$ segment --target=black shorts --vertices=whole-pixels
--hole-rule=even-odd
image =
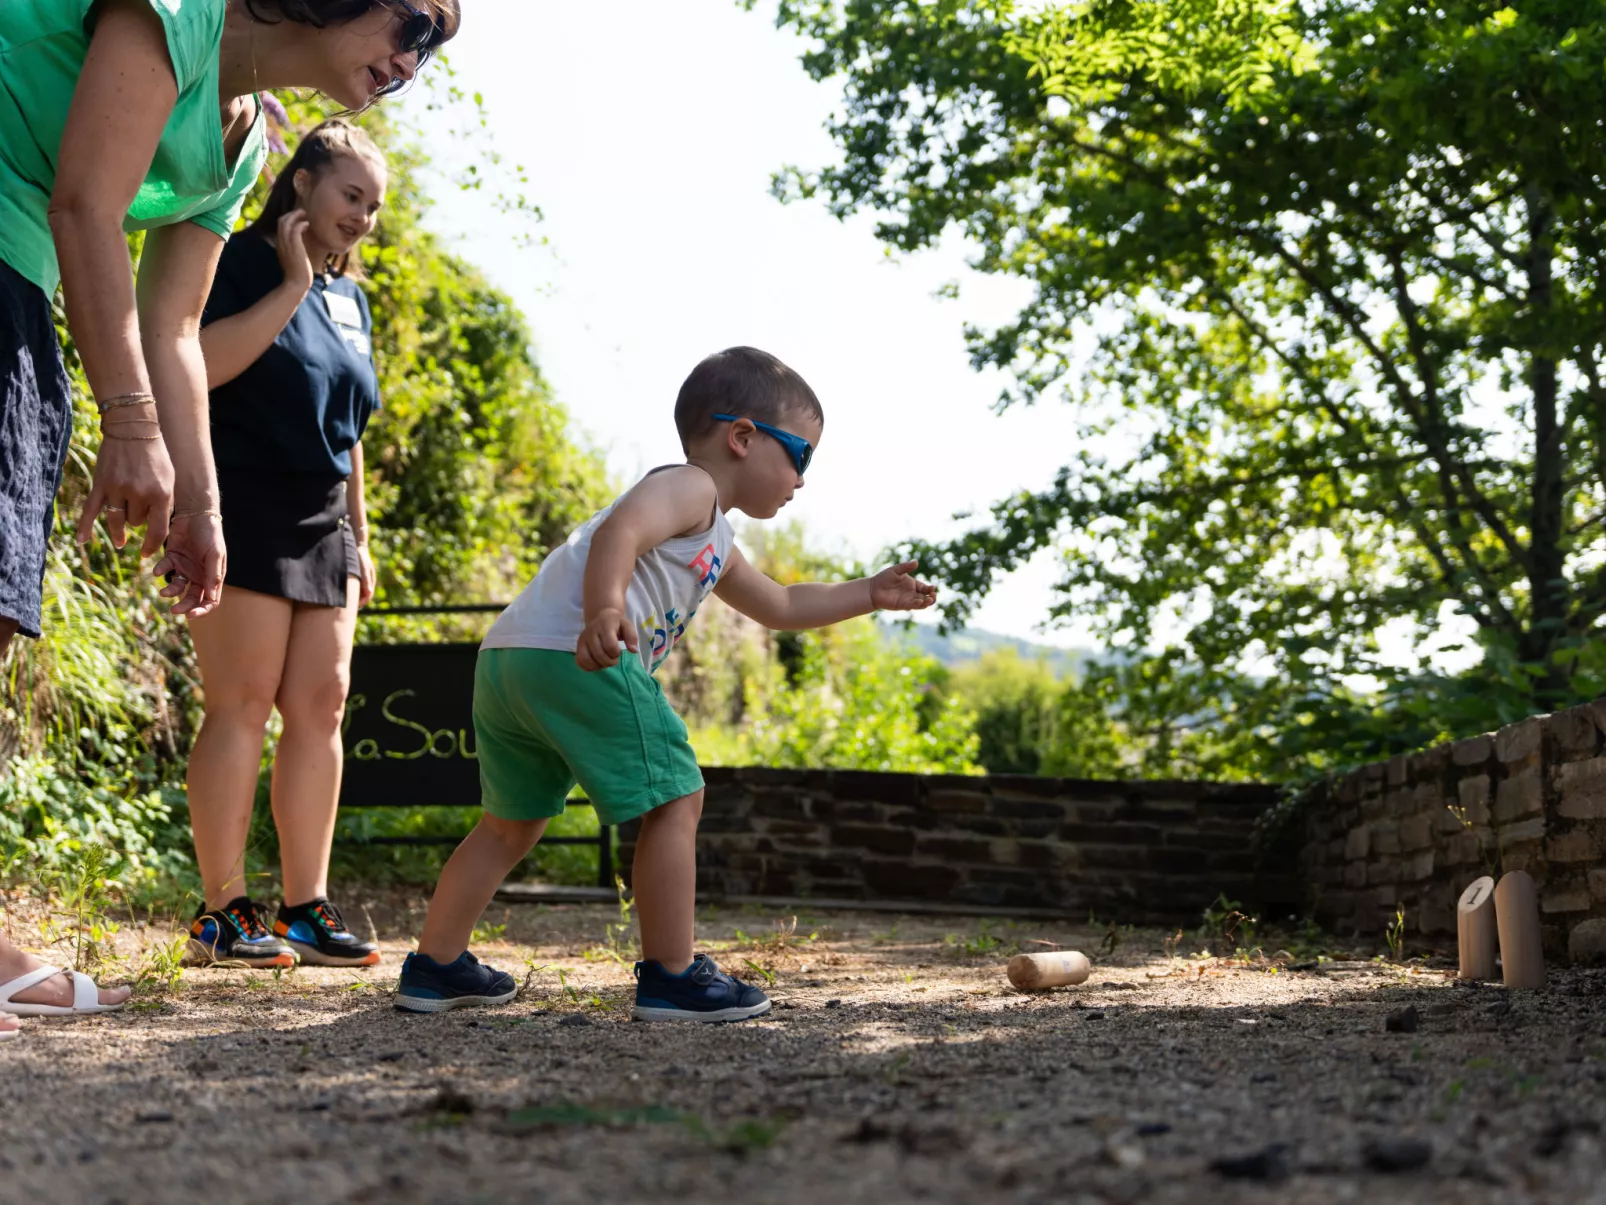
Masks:
[[[223,525],[228,557],[225,585],[313,605],[343,607],[347,604],[347,580],[361,572],[348,514],[345,479],[277,473],[218,466]]]
[[[16,620],[23,635],[39,637],[47,543],[53,527],[55,499],[69,447],[73,414],[70,387],[53,321],[50,300],[41,289],[0,260],[0,618]]]

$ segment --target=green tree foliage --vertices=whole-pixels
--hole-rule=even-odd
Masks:
[[[779,21],[813,39],[802,62],[812,77],[843,81],[839,165],[780,177],[784,197],[820,197],[839,215],[872,210],[890,247],[915,252],[955,228],[975,243],[977,268],[1030,281],[1033,297],[1013,322],[968,334],[974,363],[1011,374],[1004,405],[1063,393],[1085,418],[1082,441],[1050,487],[1001,500],[987,523],[956,541],[916,549],[929,569],[961,595],[948,614],[960,620],[1000,575],[1045,546],[1064,550],[1061,615],[1097,617],[1116,644],[1163,652],[1115,667],[1122,721],[1192,755],[1203,770],[1282,773],[1391,751],[1601,693],[1605,666],[1590,642],[1606,613],[1606,380],[1602,380],[1606,75],[1606,2],[1541,0],[1515,8],[1456,0],[1175,0],[1012,3],[1008,0],[781,0]],[[1378,656],[1384,626],[1422,644],[1451,612],[1475,623],[1482,664],[1463,679],[1393,669]]]
[[[949,690],[963,698],[974,711],[978,762],[990,773],[1039,775],[1049,753],[1058,743],[1058,704],[1065,687],[1044,660],[1025,660],[1012,648],[991,651],[974,661],[958,666],[951,673]]]
[[[970,708],[947,689],[947,670],[868,617],[805,633],[771,633],[714,600],[706,604],[661,674],[666,692],[688,722],[699,758],[704,764],[835,768],[914,773],[977,773],[977,745]],[[754,525],[743,531],[743,546],[751,562],[781,583],[840,580],[859,574],[863,569],[811,549],[798,525]]]

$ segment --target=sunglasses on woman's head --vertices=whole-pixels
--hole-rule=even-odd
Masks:
[[[799,477],[805,473],[811,462],[813,450],[812,444],[796,435],[760,421],[748,418],[754,427],[777,440],[787,452]],[[737,421],[740,416],[725,414],[716,414],[712,417],[717,421]]]

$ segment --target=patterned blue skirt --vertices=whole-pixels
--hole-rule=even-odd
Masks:
[[[54,500],[61,481],[72,428],[72,405],[69,383],[52,319],[50,300],[41,289],[0,261],[0,618],[16,620],[23,635],[39,637],[47,543],[54,521]]]

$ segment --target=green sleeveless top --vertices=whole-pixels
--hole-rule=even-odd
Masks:
[[[46,214],[55,178],[63,129],[90,41],[85,25],[95,0],[0,0],[0,258],[50,295],[59,281],[59,266]],[[232,167],[225,158],[219,96],[219,57],[227,0],[149,0],[163,24],[179,95],[147,175],[127,215],[124,228],[131,231],[191,221],[227,239],[267,156],[262,106]]]

